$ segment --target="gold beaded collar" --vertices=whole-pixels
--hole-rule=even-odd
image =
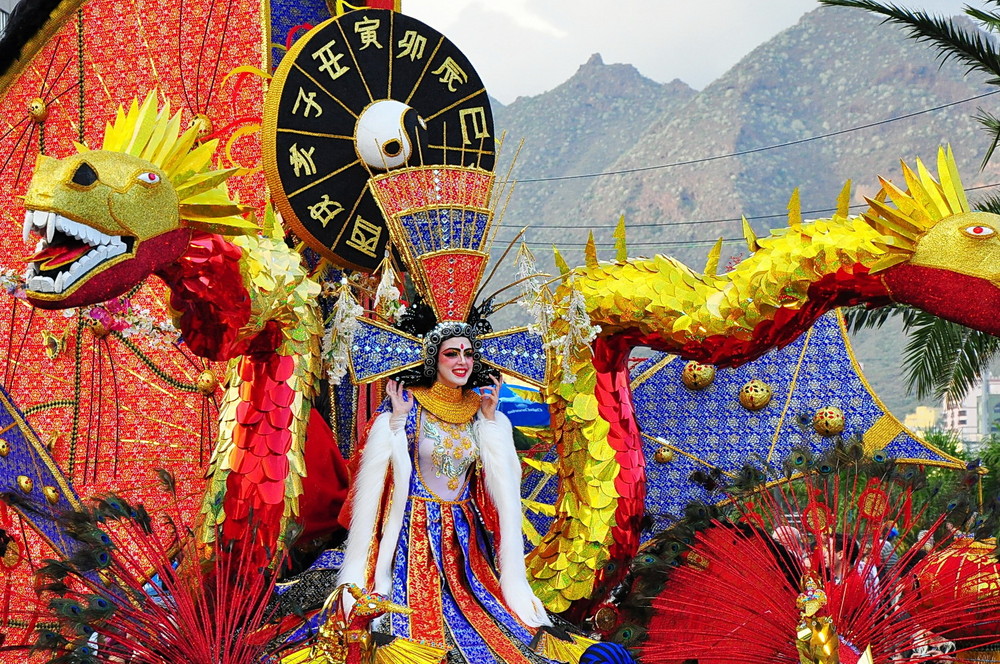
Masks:
[[[454,424],[463,424],[469,422],[474,417],[480,406],[481,397],[474,392],[461,389],[448,387],[439,381],[435,381],[430,388],[418,387],[409,388],[419,403],[432,414],[443,421]]]

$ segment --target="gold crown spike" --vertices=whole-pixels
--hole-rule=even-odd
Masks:
[[[868,224],[885,236],[888,241],[876,242],[891,253],[906,256],[913,253],[921,236],[943,218],[950,215],[969,212],[970,208],[959,175],[952,151],[948,148],[939,148],[938,157],[939,183],[920,160],[916,161],[916,173],[903,162],[902,167],[907,187],[905,191],[881,177],[882,191],[895,207],[878,198],[866,199],[870,207],[863,215]],[[879,265],[879,269],[884,269],[887,265]]]
[[[256,233],[258,226],[242,217],[249,209],[231,198],[224,182],[239,169],[213,170],[212,161],[218,142],[215,138],[197,145],[199,127],[194,125],[182,132],[180,111],[171,116],[169,103],[158,109],[156,91],[148,93],[142,105],[135,99],[128,110],[119,107],[114,121],[107,124],[101,150],[126,154],[145,160],[163,171],[178,193],[180,217],[185,225],[210,232],[224,234]],[[78,152],[89,152],[86,146],[77,144]]]
[[[467,167],[445,166],[420,166],[394,170],[370,179],[370,188],[387,221],[391,238],[410,270],[415,286],[440,321],[466,321],[488,261],[493,232],[493,209],[491,204],[495,175],[490,171]]]

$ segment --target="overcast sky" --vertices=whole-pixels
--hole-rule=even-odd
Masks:
[[[802,15],[820,6],[813,0],[403,0],[403,11],[441,31],[459,46],[475,65],[489,92],[506,105],[520,95],[535,95],[552,88],[569,78],[593,53],[600,53],[606,63],[633,63],[642,74],[661,83],[677,78],[700,90],[726,71],[754,48],[795,23]],[[948,15],[960,14],[966,2],[958,0],[895,0],[898,5]],[[983,3],[970,0],[974,7]]]

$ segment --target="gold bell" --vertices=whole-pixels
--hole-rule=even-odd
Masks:
[[[30,493],[33,489],[33,480],[28,477],[20,474],[17,478],[17,483],[19,488],[25,493]]]
[[[58,490],[54,487],[50,486],[44,486],[42,490],[43,494],[48,502],[53,505],[57,504],[59,500],[59,494]]]
[[[816,432],[823,436],[834,436],[840,434],[845,429],[845,416],[843,412],[840,408],[833,406],[826,406],[816,411],[813,418],[813,425]]]
[[[39,124],[43,122],[48,118],[49,110],[47,104],[43,99],[37,97],[28,102],[28,111],[30,116],[35,123]]]
[[[22,559],[20,545],[16,539],[12,539],[7,543],[5,553],[0,559],[0,563],[4,567],[8,569],[14,568]]]
[[[219,383],[217,376],[212,370],[205,370],[197,377],[196,384],[199,393],[207,397],[212,395],[218,387]]]
[[[664,444],[662,444],[656,451],[654,454],[654,459],[657,463],[662,464],[670,463],[674,458],[674,452],[671,448]]]
[[[87,324],[92,335],[97,339],[102,339],[108,336],[110,332],[109,328],[101,321],[97,319],[92,318],[87,320]]]
[[[190,127],[197,126],[197,136],[198,140],[205,140],[213,131],[213,124],[210,118],[203,114],[199,113],[192,119]]]
[[[608,606],[603,606],[597,610],[593,619],[595,627],[600,631],[609,632],[617,625],[618,619],[618,613],[615,608]]]
[[[742,387],[739,393],[739,400],[743,407],[751,411],[757,411],[766,407],[771,401],[773,394],[772,390],[769,385],[755,378]]]
[[[688,388],[692,390],[700,390],[712,384],[716,374],[716,370],[714,366],[710,364],[704,364],[694,361],[689,361],[684,368],[681,376],[683,384]]]
[[[7,457],[10,452],[10,446],[8,442],[4,439],[0,437],[0,457]]]

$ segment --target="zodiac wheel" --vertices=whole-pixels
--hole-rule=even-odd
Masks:
[[[396,167],[433,164],[493,167],[495,156],[492,113],[487,93],[471,64],[452,42],[422,22],[388,10],[360,9],[323,22],[297,41],[278,67],[265,102],[263,121],[264,167],[274,202],[290,229],[319,254],[340,266],[367,271],[377,268],[385,254],[389,235],[382,215],[366,186],[370,176]]]

